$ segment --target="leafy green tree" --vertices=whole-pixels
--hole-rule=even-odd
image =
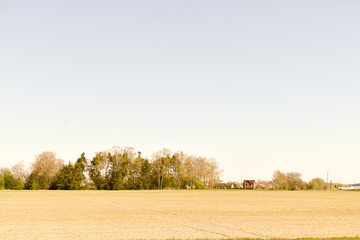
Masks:
[[[119,153],[114,153],[112,156],[109,152],[108,155],[109,160],[110,158],[109,172],[108,185],[108,189],[113,190],[118,190],[125,189],[125,180],[127,180],[129,164],[130,164],[127,157]]]
[[[273,174],[272,184],[274,189],[286,190],[289,189],[289,183],[287,178],[286,175],[278,170],[276,170]]]
[[[99,190],[106,189],[107,185],[107,183],[106,176],[108,172],[108,165],[106,157],[104,153],[102,152],[98,152],[100,153],[96,153],[95,157],[93,158],[89,167],[89,175],[95,186],[95,188]]]
[[[195,188],[205,188],[210,186],[213,181],[219,177],[220,173],[217,164],[215,160],[203,157],[189,156],[182,152],[178,152],[173,154],[168,149],[164,149],[152,155],[152,160],[151,165],[152,175],[156,180],[156,185],[158,189],[169,188],[188,188],[186,187]]]
[[[12,176],[10,172],[6,172],[4,176],[3,177],[4,181],[4,185],[5,189],[9,189],[20,190],[24,188],[24,183],[22,181],[18,180]]]
[[[326,184],[323,179],[319,178],[315,178],[310,181],[308,187],[309,185],[309,189],[316,190],[321,190],[326,189]]]
[[[64,165],[60,171],[60,173],[56,180],[53,184],[53,189],[73,190],[77,190],[76,185],[74,179],[74,167],[69,161],[69,163],[68,165]]]
[[[136,155],[133,148],[128,147],[122,148],[118,147],[114,147],[109,150],[97,153],[88,165],[84,152],[75,163],[62,164],[62,161],[56,158],[54,153],[48,152],[44,152],[36,156],[36,160],[32,167],[32,171],[27,180],[25,188],[30,189],[58,189],[75,190],[84,188],[86,186],[93,186],[97,189],[111,190],[132,189],[156,189],[173,188],[178,189],[190,187],[193,188],[206,188],[221,175],[215,160],[191,155],[187,155],[182,152],[172,154],[169,149],[164,149],[153,154],[151,161],[147,159],[142,158],[140,152]],[[23,168],[19,167],[16,171],[20,177]],[[89,180],[84,176],[88,172]]]
[[[129,189],[139,190],[140,189],[144,189],[144,182],[142,176],[142,172],[143,168],[142,166],[144,162],[144,160],[141,156],[141,152],[138,152],[138,154],[137,158],[133,159],[130,159],[130,163],[129,168],[130,172],[128,173],[130,174],[128,178],[126,188]]]
[[[283,173],[278,170],[276,170],[273,174],[273,178],[271,182],[273,189],[286,190],[292,190],[305,189],[307,188],[306,183],[302,181],[300,173],[294,172]]]
[[[178,152],[173,155],[173,159],[174,163],[173,162],[174,170],[173,176],[174,178],[174,188],[177,189],[185,188],[185,183],[184,178],[185,174],[184,167],[184,163],[186,156],[183,152]]]
[[[134,160],[136,155],[133,150],[133,148],[125,147],[126,148],[113,147],[110,151],[98,152],[91,162],[89,169],[89,173],[90,179],[94,182],[96,189],[101,189],[118,190],[127,188],[132,189],[134,185],[132,166],[134,165]]]
[[[87,160],[85,156],[85,153],[83,152],[80,157],[81,158],[78,158],[74,165],[73,175],[73,179],[74,183],[76,189],[82,189],[86,188],[85,180],[86,182],[85,172],[87,171],[86,166],[87,168]]]
[[[33,190],[37,190],[40,189],[40,185],[36,177],[32,174],[31,174],[28,179],[26,184],[25,185],[25,189]]]
[[[5,181],[3,176],[0,176],[0,190],[6,189],[5,188]]]
[[[133,148],[129,147],[121,148],[117,147],[113,147],[108,155],[109,160],[110,158],[109,170],[110,174],[109,175],[109,189],[113,190],[128,189],[136,189],[134,186],[134,169],[133,167],[136,155]]]
[[[64,165],[60,171],[59,175],[54,183],[52,188],[55,189],[74,190],[78,190],[84,188],[85,175],[84,174],[86,167],[87,161],[85,157],[85,153],[82,153],[80,158],[78,158],[74,165],[73,165],[70,161],[68,165]]]
[[[148,159],[145,159],[141,158],[141,170],[140,177],[143,184],[143,189],[151,189],[151,165]]]

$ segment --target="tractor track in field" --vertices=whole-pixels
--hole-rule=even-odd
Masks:
[[[267,236],[262,234],[256,233],[239,228],[234,228],[221,225],[216,223],[205,221],[200,220],[190,217],[182,215],[175,213],[171,213],[166,211],[143,207],[144,206],[135,206],[131,204],[122,204],[123,207],[125,205],[141,213],[147,212],[156,217],[160,217],[164,218],[165,215],[170,216],[178,218],[181,221],[176,221],[176,224],[193,229],[198,231],[205,232],[219,236],[229,238],[236,238],[239,236],[234,236],[224,233],[220,231],[209,230],[204,228],[199,227],[190,224],[186,224],[183,222],[188,222],[190,221],[214,227],[233,231],[249,235],[250,237],[254,237],[259,238],[266,239],[270,238]],[[120,205],[114,201],[111,202],[113,206],[119,207]]]

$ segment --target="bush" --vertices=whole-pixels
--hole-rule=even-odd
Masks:
[[[4,181],[4,185],[5,189],[9,189],[20,190],[24,188],[24,183],[22,181],[15,179],[8,171],[3,177]]]
[[[3,190],[5,187],[5,181],[3,177],[0,177],[0,190]]]
[[[309,189],[315,190],[319,190],[326,189],[326,184],[323,179],[319,178],[316,178],[312,179],[309,183]]]
[[[28,180],[26,185],[25,186],[26,189],[32,190],[36,190],[40,189],[40,185],[36,179],[33,175],[30,175],[29,179]]]

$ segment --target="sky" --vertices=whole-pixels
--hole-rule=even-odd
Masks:
[[[360,1],[264,1],[214,1],[210,0],[186,1],[110,1],[73,0],[57,1],[0,1],[0,167],[8,167],[20,161],[31,164],[36,154],[46,151],[55,152],[59,158],[74,162],[84,151],[89,159],[97,152],[109,149],[113,146],[132,146],[146,157],[163,148],[216,159],[223,171],[222,180],[257,179],[271,180],[274,170],[301,172],[304,181],[317,177],[325,178],[329,171],[329,181],[347,183],[360,182]]]

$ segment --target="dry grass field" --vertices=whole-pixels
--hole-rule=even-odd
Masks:
[[[206,238],[210,239],[229,238],[287,238],[310,237],[335,237],[360,235],[360,192],[290,191],[202,191],[0,191],[0,240],[39,239],[166,239],[172,238],[185,239]]]

